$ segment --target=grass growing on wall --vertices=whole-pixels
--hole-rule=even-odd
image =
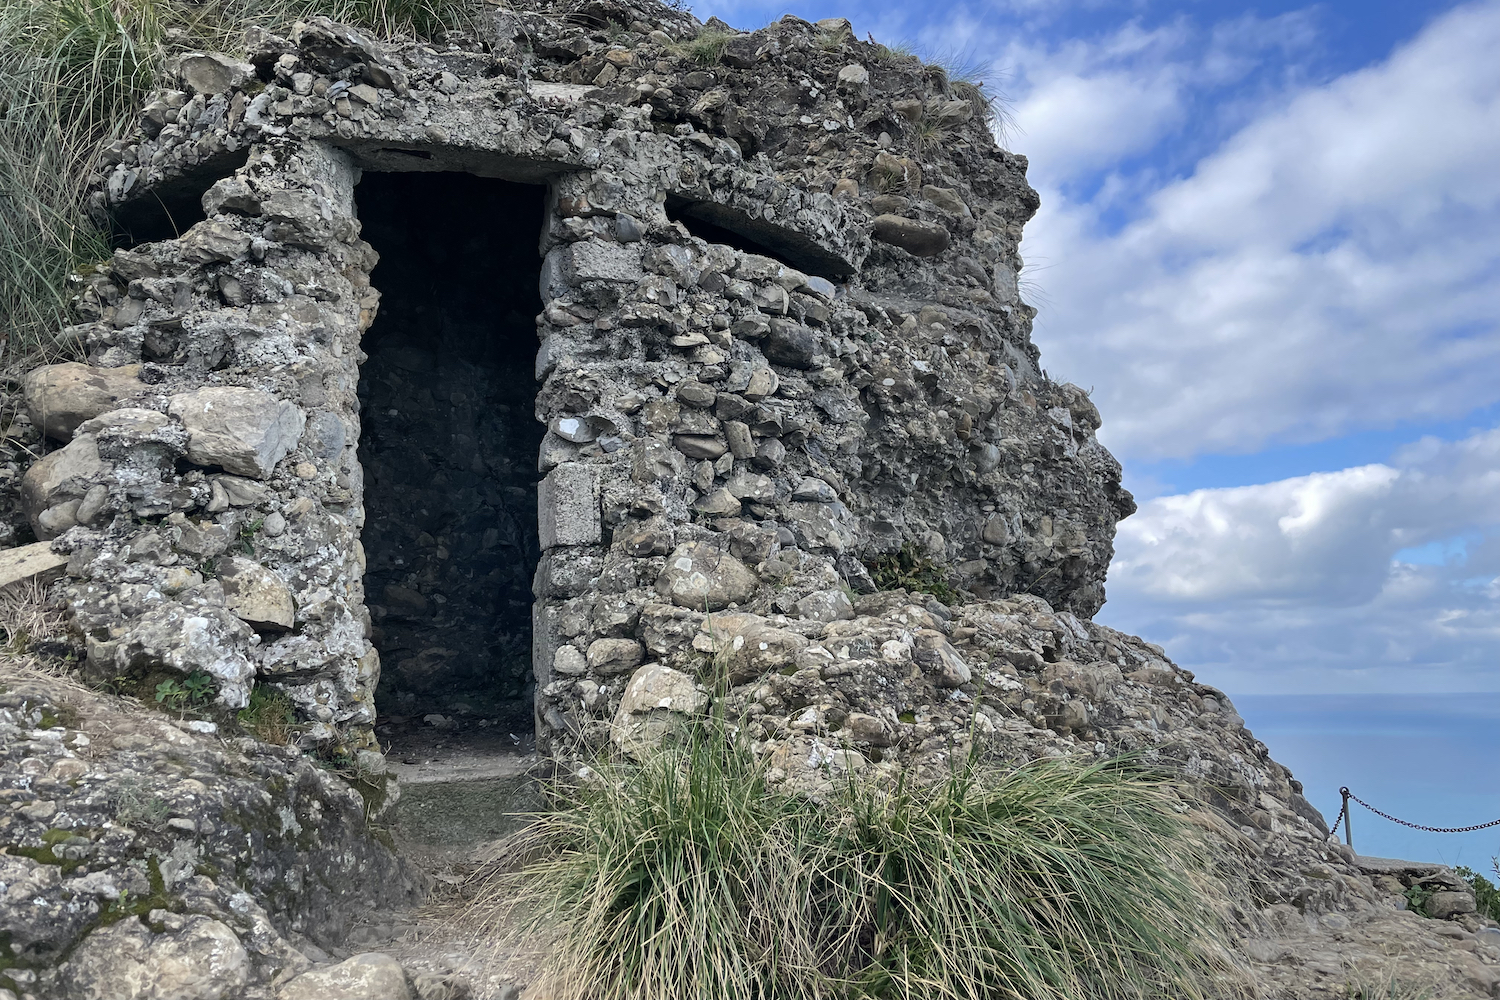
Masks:
[[[685,997],[763,1000],[832,998],[1090,1000],[1200,996],[1208,965],[1203,956],[1216,927],[1202,896],[1203,846],[1171,806],[1170,793],[1160,784],[1108,765],[1045,761],[1000,774],[965,764],[939,787],[880,789],[856,783],[821,805],[771,789],[747,748],[709,722],[638,767],[602,767],[569,805],[540,819],[521,848],[533,860],[519,871],[490,876],[476,902],[480,919],[520,922],[523,933],[556,935],[542,992],[553,1000],[674,1000]]]
[[[168,56],[195,48],[233,50],[242,28],[254,22],[285,31],[296,18],[322,15],[387,36],[411,34],[424,36],[468,23],[477,0],[55,0],[0,0],[0,345],[6,358],[58,351],[57,333],[70,323],[71,274],[104,260],[109,254],[107,234],[89,220],[84,209],[95,152],[102,142],[126,135]]]

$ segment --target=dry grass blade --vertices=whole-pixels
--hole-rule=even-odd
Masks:
[[[0,589],[0,631],[4,637],[3,652],[11,663],[24,665],[40,673],[51,675],[62,673],[65,668],[55,659],[35,655],[39,646],[46,644],[60,644],[67,639],[66,616],[48,601],[47,587],[33,578]]]

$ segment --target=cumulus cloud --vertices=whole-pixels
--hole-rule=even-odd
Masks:
[[[1275,101],[1181,178],[1160,184],[1138,203],[1135,217],[1111,229],[1095,195],[1077,195],[1069,181],[1094,162],[1080,152],[1097,120],[1125,114],[1136,119],[1141,143],[1166,130],[1187,86],[1230,59],[1218,56],[1173,68],[1105,65],[1042,81],[1017,104],[1018,125],[1064,163],[1036,159],[1032,180],[1042,189],[1044,209],[1029,228],[1023,252],[1046,267],[1035,276],[1048,300],[1037,322],[1037,339],[1052,374],[1094,388],[1106,420],[1103,437],[1123,458],[1149,459],[1254,450],[1274,441],[1306,442],[1408,419],[1454,417],[1500,399],[1500,383],[1487,374],[1500,359],[1500,296],[1500,170],[1500,1],[1461,6],[1433,23],[1384,62]],[[1104,129],[1102,144],[1117,156],[1130,145]]]
[[[1199,668],[1212,666],[1215,679],[1238,690],[1500,689],[1500,433],[1498,428],[1453,443],[1427,439],[1398,452],[1390,462],[1245,487],[1206,490],[1154,499],[1120,526],[1103,620],[1167,644],[1181,661]]]

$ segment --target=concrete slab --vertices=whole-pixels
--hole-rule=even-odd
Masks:
[[[13,548],[0,550],[0,589],[33,578],[59,575],[68,562],[69,556],[56,554],[51,550],[50,543],[43,541]]]
[[[412,765],[399,763],[392,766],[401,783],[401,796],[395,808],[395,832],[404,842],[427,847],[448,847],[477,844],[502,837],[528,824],[530,815],[544,806],[536,776],[538,756],[532,754],[495,756],[457,756]]]

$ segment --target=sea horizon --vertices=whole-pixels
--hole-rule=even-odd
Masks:
[[[1380,810],[1420,825],[1444,827],[1471,826],[1500,819],[1500,773],[1493,764],[1500,759],[1500,693],[1420,694],[1233,694],[1230,698],[1252,732],[1303,783],[1306,796],[1331,825],[1339,811],[1341,785]],[[1353,846],[1359,854],[1466,866],[1495,879],[1491,860],[1500,854],[1500,826],[1459,835],[1416,831],[1389,821],[1354,803],[1352,808]]]

